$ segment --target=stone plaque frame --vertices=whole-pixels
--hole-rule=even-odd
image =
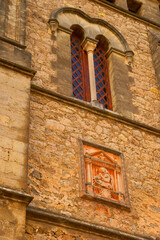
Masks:
[[[123,209],[130,210],[130,203],[129,198],[127,181],[123,153],[112,149],[86,141],[79,139],[80,145],[80,153],[81,177],[80,192],[81,197],[96,201],[102,202],[115,207],[119,207]]]

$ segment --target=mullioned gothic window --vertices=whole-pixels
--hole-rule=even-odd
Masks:
[[[83,40],[79,34],[78,35],[77,31],[73,31],[72,35],[71,36],[71,53],[72,75],[73,97],[89,102],[91,101],[91,93],[89,75],[88,59],[87,52],[83,49],[82,44]],[[106,51],[100,41],[99,41],[93,53],[93,54],[95,82],[96,89],[95,87],[97,101],[105,108],[112,110],[111,96],[110,89],[109,78],[107,66],[107,60],[105,55]]]
[[[51,13],[49,21],[53,39],[56,40],[57,46],[52,48],[57,54],[57,75],[55,82],[57,92],[63,95],[76,98],[91,103],[91,105],[101,109],[103,108],[111,110],[129,118],[132,118],[133,111],[136,111],[135,107],[132,102],[132,95],[130,91],[128,72],[131,70],[133,61],[133,54],[126,40],[118,30],[107,22],[101,19],[96,18],[92,18],[85,13],[78,9],[66,7],[57,10]]]

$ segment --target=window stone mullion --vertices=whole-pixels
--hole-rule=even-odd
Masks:
[[[90,86],[91,102],[96,101],[97,101],[96,86],[95,74],[94,65],[94,61],[93,57],[94,51],[97,45],[98,41],[99,40],[93,40],[89,38],[87,38],[83,41],[82,45],[83,49],[87,52],[88,58],[89,75]]]

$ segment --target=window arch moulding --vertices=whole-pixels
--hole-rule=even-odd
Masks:
[[[85,13],[78,9],[67,7],[52,12],[50,16],[49,23],[51,29],[52,35],[57,42],[57,91],[62,94],[72,97],[73,96],[72,87],[72,78],[70,46],[70,37],[73,31],[71,26],[75,25],[79,26],[84,32],[84,41],[90,39],[96,42],[97,36],[102,36],[107,39],[108,43],[108,48],[106,54],[107,58],[111,92],[112,100],[113,111],[127,117],[132,118],[132,113],[138,111],[132,104],[132,95],[130,91],[129,84],[128,72],[131,67],[133,60],[133,53],[129,47],[127,42],[119,31],[107,22],[103,20],[95,18],[92,18]],[[99,105],[96,106],[100,107]]]

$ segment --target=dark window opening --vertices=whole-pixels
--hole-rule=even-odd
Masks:
[[[142,2],[135,0],[127,0],[128,7],[129,11],[130,11],[134,13],[138,13],[139,9],[140,10],[142,3]]]
[[[115,0],[106,0],[106,1],[111,3],[115,3]]]

